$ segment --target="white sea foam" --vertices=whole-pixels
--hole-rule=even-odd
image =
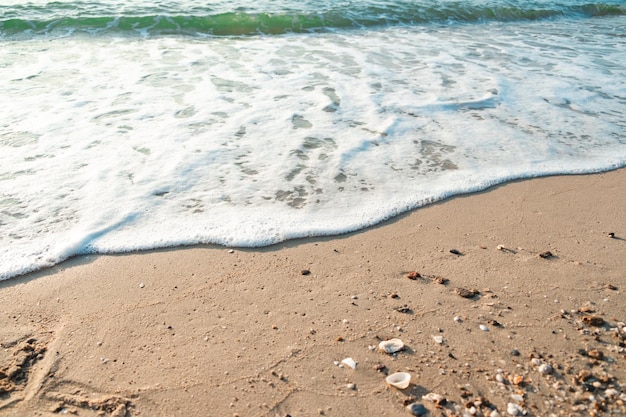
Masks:
[[[626,48],[623,18],[605,18],[583,26],[573,22],[544,22],[444,27],[396,28],[341,33],[239,38],[74,38],[5,43],[0,54],[0,249],[0,279],[54,264],[72,255],[91,252],[113,252],[206,242],[235,246],[262,246],[297,237],[343,233],[365,227],[410,209],[456,194],[475,191],[509,179],[560,173],[595,172],[626,164]]]

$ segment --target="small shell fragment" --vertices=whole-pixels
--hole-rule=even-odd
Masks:
[[[434,341],[439,344],[442,344],[443,342],[443,337],[438,335],[434,336],[433,337]]]
[[[479,328],[483,331],[488,332],[489,330],[488,326],[482,324],[478,326],[480,327]]]
[[[379,348],[380,350],[386,352],[384,353],[392,354],[400,351],[404,349],[404,344],[402,340],[396,338],[388,340],[379,342]]]
[[[445,405],[447,401],[446,400],[442,395],[435,393],[432,392],[422,396],[423,401],[424,400],[430,401],[438,405]]]
[[[405,389],[409,386],[411,378],[410,374],[406,372],[396,372],[386,377],[386,382],[391,385],[399,389]]]
[[[346,358],[342,360],[341,363],[353,369],[357,368],[356,367],[356,362],[351,358]]]

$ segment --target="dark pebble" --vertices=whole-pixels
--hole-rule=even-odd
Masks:
[[[466,289],[462,288],[456,288],[455,290],[458,295],[464,298],[468,298],[469,299],[474,297],[480,293],[478,291],[473,289],[471,290]]]
[[[408,405],[407,409],[410,413],[416,416],[420,416],[425,415],[429,412],[428,411],[424,405],[416,403],[415,403]]]
[[[554,256],[550,251],[546,251],[541,253],[540,252],[539,257],[540,257],[544,259],[548,259],[553,257]]]

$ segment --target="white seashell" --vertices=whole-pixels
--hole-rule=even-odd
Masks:
[[[479,324],[479,328],[483,331],[488,332],[489,330],[489,328],[485,325],[481,324],[480,326]]]
[[[489,417],[501,417],[500,413],[496,410],[493,410],[489,415]]]
[[[607,398],[615,398],[619,396],[619,392],[616,389],[610,388],[604,391]]]
[[[444,337],[436,335],[438,336],[433,336],[434,341],[439,344],[442,344],[443,342],[443,338]]]
[[[399,339],[395,338],[390,340],[382,341],[379,344],[379,349],[389,354],[391,354],[395,353],[404,349],[404,343]]]
[[[537,358],[533,358],[531,361],[534,366],[539,366],[543,363],[542,362],[541,360]]]
[[[460,316],[455,316],[453,319],[454,321],[458,323],[462,323],[463,320],[462,319]]]
[[[439,404],[443,402],[444,398],[442,395],[435,393],[432,392],[422,396],[423,401],[424,400],[426,400]]]
[[[406,372],[396,372],[386,377],[386,381],[388,384],[400,389],[405,389],[409,386],[411,378],[410,374]]]
[[[342,360],[341,363],[353,369],[355,369],[357,363],[351,358],[346,358]]]
[[[504,383],[505,381],[505,379],[503,375],[499,373],[495,376],[496,381],[500,383]]]
[[[553,371],[553,369],[551,365],[547,364],[541,364],[538,369],[542,374],[547,375],[552,373]]]

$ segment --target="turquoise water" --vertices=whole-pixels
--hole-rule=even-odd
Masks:
[[[0,6],[2,35],[7,36],[77,33],[101,34],[105,33],[155,35],[178,35],[201,36],[205,35],[226,36],[270,34],[304,33],[397,25],[505,22],[568,18],[590,18],[606,16],[623,16],[626,12],[624,2],[615,0],[599,2],[574,1],[421,1],[272,1],[236,2],[236,8],[231,1],[208,2],[205,6],[192,2],[164,2],[159,4],[136,2],[81,2],[71,1],[19,3]]]
[[[438,1],[206,2],[80,2],[2,2],[0,15],[0,280],[49,266],[76,254],[117,252],[211,242],[228,246],[261,246],[304,236],[334,235],[364,228],[406,211],[456,194],[477,191],[508,180],[561,173],[596,172],[626,166],[626,2],[530,1]]]

